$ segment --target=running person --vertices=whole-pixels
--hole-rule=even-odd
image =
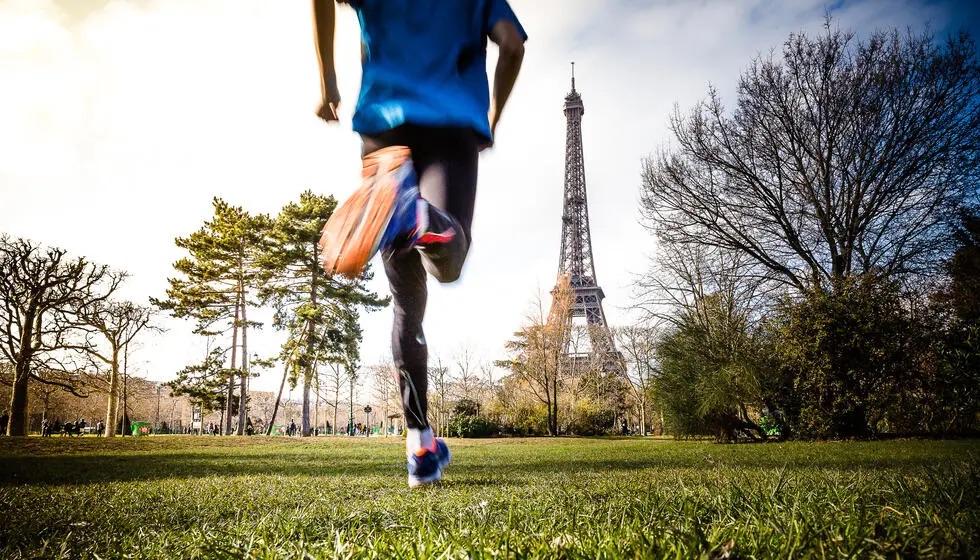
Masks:
[[[479,151],[493,144],[494,131],[520,69],[527,35],[506,0],[350,0],[361,25],[363,76],[352,126],[362,137],[363,185],[331,216],[320,240],[324,270],[356,277],[376,251],[381,253],[393,300],[392,359],[397,370],[407,428],[408,484],[413,487],[438,481],[451,455],[444,442],[434,437],[427,419],[427,350],[422,327],[427,295],[427,272],[443,283],[457,280],[470,245]],[[315,42],[320,63],[323,100],[317,115],[329,122],[336,121],[339,98],[333,61],[334,0],[313,0]],[[500,47],[491,100],[486,72],[487,38]]]

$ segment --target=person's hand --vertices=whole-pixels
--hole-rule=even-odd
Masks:
[[[324,100],[320,105],[316,112],[318,117],[329,123],[339,121],[337,110],[338,110],[338,104],[328,100]]]
[[[323,99],[316,112],[318,117],[329,123],[339,121],[338,112],[340,101],[340,95],[337,86],[335,76],[329,76],[325,81],[322,87],[323,91]]]

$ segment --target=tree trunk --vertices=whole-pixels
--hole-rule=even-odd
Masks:
[[[306,364],[304,374],[301,426],[302,437],[306,437],[310,435],[310,386],[312,383],[316,364],[313,358],[315,341],[315,326],[312,321],[308,319],[307,324],[306,359]],[[311,294],[313,306],[316,306],[315,291]]]
[[[11,436],[27,436],[27,416],[29,371],[28,364],[29,360],[24,360],[15,366],[15,377],[12,388],[10,406],[10,415],[7,427],[6,435]]]
[[[226,396],[226,404],[224,414],[224,422],[223,433],[227,435],[231,435],[231,429],[232,403],[234,388],[235,376],[234,372],[237,364],[238,335],[239,321],[239,304],[236,303],[235,314],[233,326],[233,333],[231,353],[231,362],[230,369],[232,373],[229,374],[228,384]]]
[[[281,396],[288,376],[289,364],[287,359],[284,363],[284,369],[283,376],[274,406],[273,411],[266,430],[266,436],[271,435],[281,400]]]
[[[335,393],[333,403],[333,424],[331,429],[331,433],[336,436],[337,430],[338,415],[339,403],[339,377],[335,386]]]
[[[129,426],[128,405],[128,342],[124,348],[124,361],[122,373],[123,386],[122,393],[122,424],[120,434],[124,437],[130,434]]]
[[[552,421],[553,423],[551,431],[553,436],[558,436],[558,406],[557,399],[555,399],[553,405]]]
[[[42,422],[47,418],[50,407],[50,398],[51,392],[45,390],[43,400],[42,418]]]
[[[354,413],[353,409],[354,383],[354,379],[352,374],[349,379],[350,383],[350,391],[349,414],[349,418],[348,435],[354,435]]]
[[[106,417],[106,437],[112,437],[116,435],[118,419],[118,387],[119,383],[118,350],[114,348],[112,352],[112,360],[110,372],[109,390],[108,397]]]
[[[30,364],[34,350],[40,344],[34,345],[36,335],[35,328],[40,331],[42,314],[38,312],[32,303],[25,315],[19,346],[20,351],[15,368],[14,378],[11,389],[10,414],[6,432],[8,436],[26,436],[28,431],[27,421],[29,396],[28,387],[30,376]]]
[[[319,413],[320,395],[318,383],[317,384],[317,389],[314,395],[314,409],[313,422],[314,430],[318,429],[319,423]]]
[[[246,312],[246,307],[243,294],[241,307],[242,323],[242,350],[241,354],[242,372],[240,376],[240,386],[239,409],[237,435],[244,435],[247,415],[247,394],[248,372],[247,335],[248,328]]]
[[[316,339],[316,327],[311,319],[307,319],[306,370],[304,374],[303,406],[302,408],[301,429],[303,437],[308,437],[311,431],[310,418],[310,387],[313,381],[317,364],[313,358]],[[317,294],[319,266],[314,266],[311,273],[309,290],[310,302],[313,308],[317,309]],[[314,263],[317,259],[317,243],[312,243],[311,248]]]
[[[154,433],[160,429],[160,402],[162,389],[162,385],[157,385],[157,398],[155,415],[154,428]]]
[[[557,382],[557,372],[551,382],[550,397],[551,403],[549,403],[549,430],[552,436],[558,436],[558,405]]]
[[[388,435],[389,429],[389,413],[390,387],[388,387],[386,382],[384,393],[384,418],[382,423],[383,433],[382,435]]]
[[[647,436],[647,430],[646,409],[645,402],[641,399],[640,406],[640,411],[641,433],[642,436]]]
[[[310,414],[310,380],[305,380],[303,387],[303,399],[301,425],[301,433],[303,437],[308,437],[311,431]]]

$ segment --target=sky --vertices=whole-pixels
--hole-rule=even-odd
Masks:
[[[228,0],[0,0],[0,231],[60,247],[132,274],[120,296],[142,303],[164,294],[174,261],[182,256],[173,239],[198,229],[209,216],[215,195],[254,212],[274,213],[306,189],[346,198],[359,183],[359,139],[349,126],[360,78],[357,20],[351,8],[338,8],[337,63],[342,99],[340,124],[329,126],[314,117],[319,90],[308,1]],[[535,297],[547,297],[557,274],[561,224],[565,125],[562,100],[569,89],[569,62],[575,61],[576,85],[584,101],[583,136],[594,257],[608,321],[615,326],[635,320],[633,283],[655,256],[655,242],[637,221],[641,158],[671,143],[666,123],[674,107],[690,108],[713,84],[731,107],[739,73],[756,56],[769,56],[793,32],[819,33],[827,12],[838,26],[861,33],[884,28],[929,28],[940,36],[965,28],[980,38],[980,2],[925,0],[716,0],[511,0],[511,4],[529,34],[523,69],[497,131],[496,146],[482,155],[472,247],[461,281],[447,286],[431,280],[425,327],[431,355],[449,363],[465,348],[485,362],[504,357],[504,343],[520,327]],[[203,356],[204,347],[187,322],[161,316],[162,333],[146,335],[132,353],[131,373],[162,381]],[[364,315],[363,363],[378,363],[389,354],[390,309]],[[274,355],[283,337],[269,326],[249,337],[250,353]],[[280,373],[268,371],[252,382],[253,389],[275,390]],[[370,284],[381,295],[389,293],[381,273]],[[487,67],[493,68],[496,53],[491,45]],[[268,322],[267,312],[249,315]]]

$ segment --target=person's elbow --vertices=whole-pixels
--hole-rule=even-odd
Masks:
[[[514,24],[508,21],[500,21],[494,27],[491,38],[498,46],[499,50],[499,56],[508,60],[518,62],[523,59],[525,49],[523,37]]]
[[[514,62],[519,62],[523,59],[525,51],[525,47],[523,42],[519,40],[513,42],[509,42],[500,45],[500,56],[504,57]]]

